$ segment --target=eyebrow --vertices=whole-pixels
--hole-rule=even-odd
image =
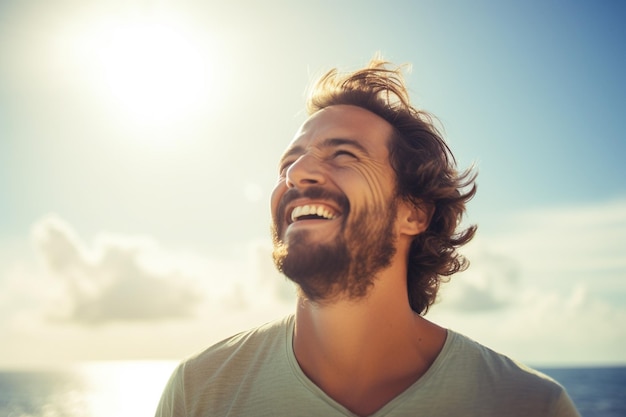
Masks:
[[[346,145],[352,147],[356,149],[367,156],[369,156],[367,149],[356,140],[351,139],[339,138],[328,138],[323,141],[320,146],[322,148],[330,148],[342,146]],[[288,150],[284,153],[280,160],[283,161],[291,156],[300,154],[304,152],[304,148],[301,146],[294,146]]]
[[[365,147],[359,142],[357,140],[341,138],[330,138],[322,141],[322,147],[338,147],[344,145],[350,146],[358,150],[365,155],[369,155],[369,153]]]

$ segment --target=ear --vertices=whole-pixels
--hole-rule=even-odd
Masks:
[[[416,204],[409,201],[401,200],[398,207],[398,215],[397,219],[398,225],[398,230],[401,235],[416,236],[425,231],[429,226],[434,210],[434,205],[421,202]]]

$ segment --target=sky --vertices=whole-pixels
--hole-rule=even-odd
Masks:
[[[397,64],[407,64],[406,77],[414,105],[435,115],[462,170],[473,164],[478,171],[478,193],[470,203],[465,224],[478,224],[478,235],[463,251],[472,266],[443,286],[440,299],[426,317],[532,366],[626,364],[626,180],[624,120],[626,57],[626,7],[619,2],[563,1],[313,1],[67,1],[3,0],[0,7],[0,368],[37,367],[80,361],[182,359],[230,335],[295,311],[294,287],[273,269],[269,231],[269,196],[276,180],[279,156],[305,118],[304,98],[308,82],[330,69],[357,70],[377,53]]]

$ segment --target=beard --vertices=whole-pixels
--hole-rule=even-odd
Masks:
[[[365,297],[374,284],[377,273],[389,265],[396,250],[393,230],[397,212],[397,203],[395,198],[390,198],[385,207],[365,208],[351,216],[349,206],[345,196],[329,192],[318,187],[310,187],[302,192],[294,189],[288,190],[283,197],[278,209],[278,214],[272,225],[272,234],[274,246],[273,256],[275,264],[279,271],[297,284],[303,296],[314,302],[331,301],[342,296],[352,300]],[[329,199],[336,202],[342,210],[343,220],[340,230],[336,239],[330,242],[320,243],[311,241],[309,230],[301,230],[291,233],[287,243],[282,239],[283,233],[281,220],[285,218],[284,208],[289,201],[301,197]]]

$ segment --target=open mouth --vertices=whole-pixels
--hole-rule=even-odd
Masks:
[[[305,205],[297,206],[293,208],[289,217],[289,223],[293,223],[298,221],[307,220],[331,220],[335,219],[339,215],[335,211],[324,205],[309,204]]]

